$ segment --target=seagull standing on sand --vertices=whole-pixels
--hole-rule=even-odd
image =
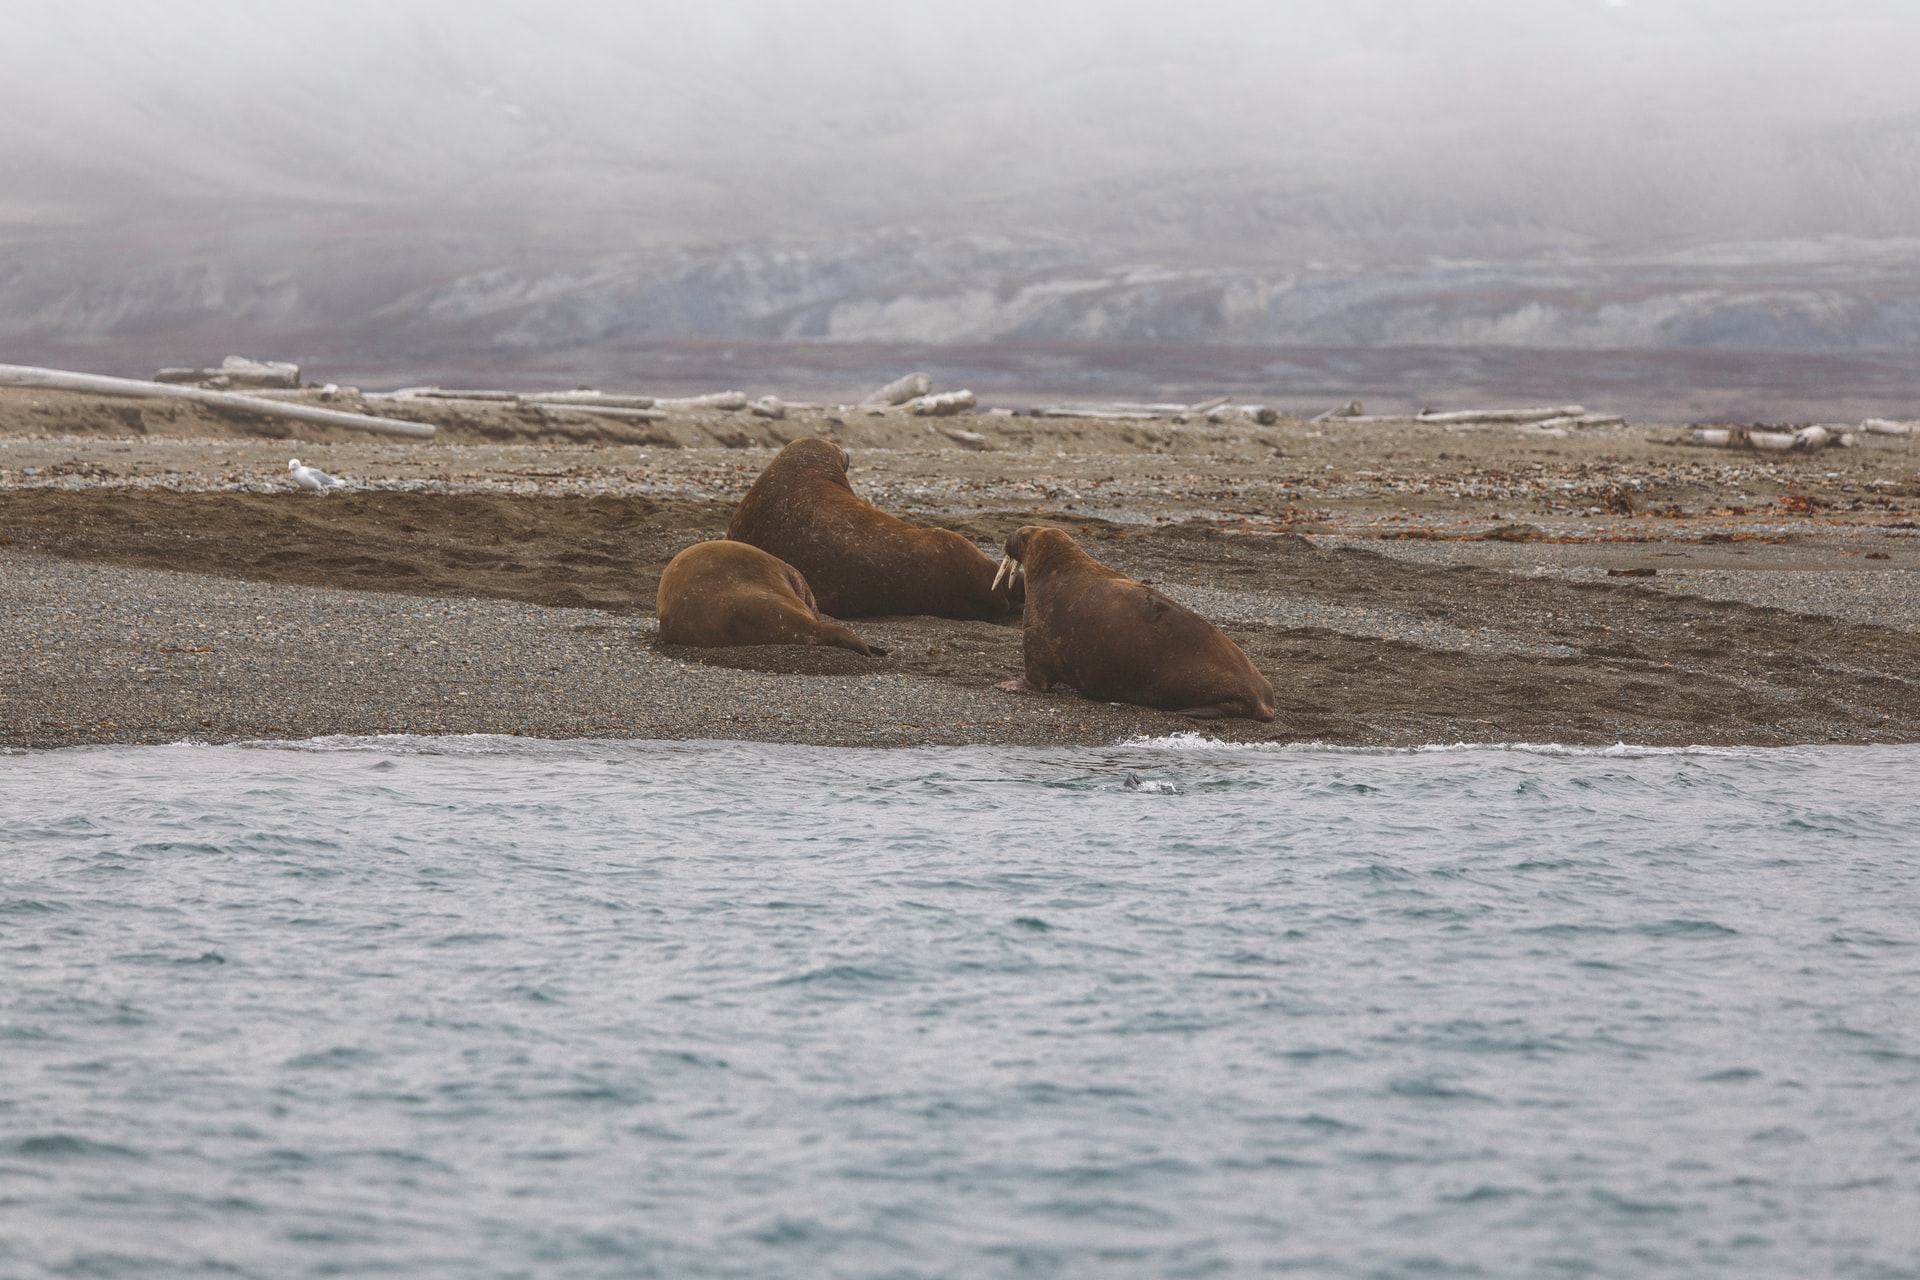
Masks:
[[[299,487],[314,492],[324,494],[335,488],[345,487],[345,482],[313,467],[302,465],[298,459],[289,459],[288,468],[289,479]]]

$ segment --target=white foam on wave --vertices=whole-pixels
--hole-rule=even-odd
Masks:
[[[531,751],[575,750],[583,744],[595,744],[599,739],[547,739],[497,734],[424,735],[403,733],[375,735],[329,735],[297,740],[258,739],[240,740],[227,745],[250,750],[325,753],[373,753],[407,755],[468,755],[473,756],[524,755]]]
[[[1465,752],[1500,752],[1544,756],[1633,759],[1663,756],[1742,758],[1797,748],[1730,747],[1702,745],[1675,746],[1671,747],[1620,743],[1605,747],[1551,743],[1519,743],[1497,744],[1459,742],[1452,744],[1430,744],[1404,749],[1409,754]]]
[[[1451,753],[1505,753],[1555,757],[1622,758],[1632,759],[1661,756],[1742,758],[1803,749],[1799,747],[1654,746],[1617,743],[1607,747],[1553,743],[1485,743],[1465,742],[1425,744],[1403,747],[1374,747],[1343,745],[1319,741],[1293,742],[1229,742],[1190,731],[1175,734],[1129,738],[1116,745],[1124,748],[1192,752],[1251,752],[1269,754],[1293,754],[1379,756],[1402,756]]]
[[[779,751],[832,756],[844,753],[879,756],[920,753],[946,754],[976,751],[1075,751],[1089,748],[1013,748],[988,744],[930,744],[918,747],[788,744],[732,739],[545,738],[499,734],[324,735],[305,739],[244,739],[220,744],[192,738],[145,746],[105,743],[43,748],[0,747],[0,756],[139,751],[240,749],[297,753],[475,757],[524,756],[576,757],[663,749]],[[1857,751],[1895,744],[1798,744],[1772,747],[1660,746],[1618,743],[1608,746],[1549,743],[1433,743],[1399,747],[1357,746],[1316,741],[1276,742],[1233,742],[1186,730],[1180,733],[1130,737],[1099,750],[1270,755],[1314,755],[1388,757],[1465,753],[1518,754],[1538,757],[1635,759],[1666,756],[1758,759],[1818,751]]]

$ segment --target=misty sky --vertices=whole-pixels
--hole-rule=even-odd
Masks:
[[[1860,169],[1901,167],[1919,118],[1920,5],[1900,0],[988,0],[957,7],[858,0],[723,0],[638,4],[449,0],[284,4],[187,0],[170,3],[13,0],[0,58],[0,154],[9,220],[138,212],[152,197],[318,203],[425,199],[554,210],[612,208],[688,233],[730,201],[744,231],[764,232],[782,219],[738,207],[765,180],[785,189],[791,219],[899,218],[946,202],[1209,165],[1263,166],[1290,183],[1507,183],[1532,194],[1695,182],[1710,206],[1716,181],[1754,199],[1818,202],[1832,166],[1818,154],[1837,128],[1851,153],[1832,162],[1873,201],[1888,177]],[[1909,233],[1897,212],[1852,209],[1831,229],[1866,234]],[[1806,170],[1788,191],[1766,181],[1785,153]]]

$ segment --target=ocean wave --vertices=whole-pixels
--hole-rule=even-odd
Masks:
[[[1382,757],[1461,753],[1501,753],[1551,757],[1642,758],[1661,756],[1686,756],[1724,758],[1749,758],[1772,757],[1815,749],[1808,746],[1757,747],[1730,747],[1703,745],[1673,746],[1638,745],[1621,742],[1609,746],[1551,743],[1481,743],[1460,741],[1395,747],[1344,745],[1315,740],[1302,742],[1231,742],[1188,731],[1175,734],[1129,738],[1115,745],[1123,748],[1172,751],[1208,751]]]
[[[374,735],[330,735],[298,740],[248,739],[227,744],[237,749],[305,753],[375,753],[399,755],[464,756],[490,756],[540,754],[578,755],[582,747],[605,747],[611,740],[591,739],[549,739],[499,734],[432,735],[403,733]]]

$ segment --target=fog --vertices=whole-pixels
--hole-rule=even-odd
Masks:
[[[990,341],[1907,348],[1920,340],[1920,101],[1920,6],[1888,0],[1211,0],[986,0],[964,7],[835,0],[714,0],[636,5],[488,0],[310,4],[13,2],[0,62],[0,335],[19,350],[94,349],[111,361],[143,360],[167,343],[234,341],[246,333],[344,357],[374,345],[391,354],[536,353],[674,336],[826,341]]]

